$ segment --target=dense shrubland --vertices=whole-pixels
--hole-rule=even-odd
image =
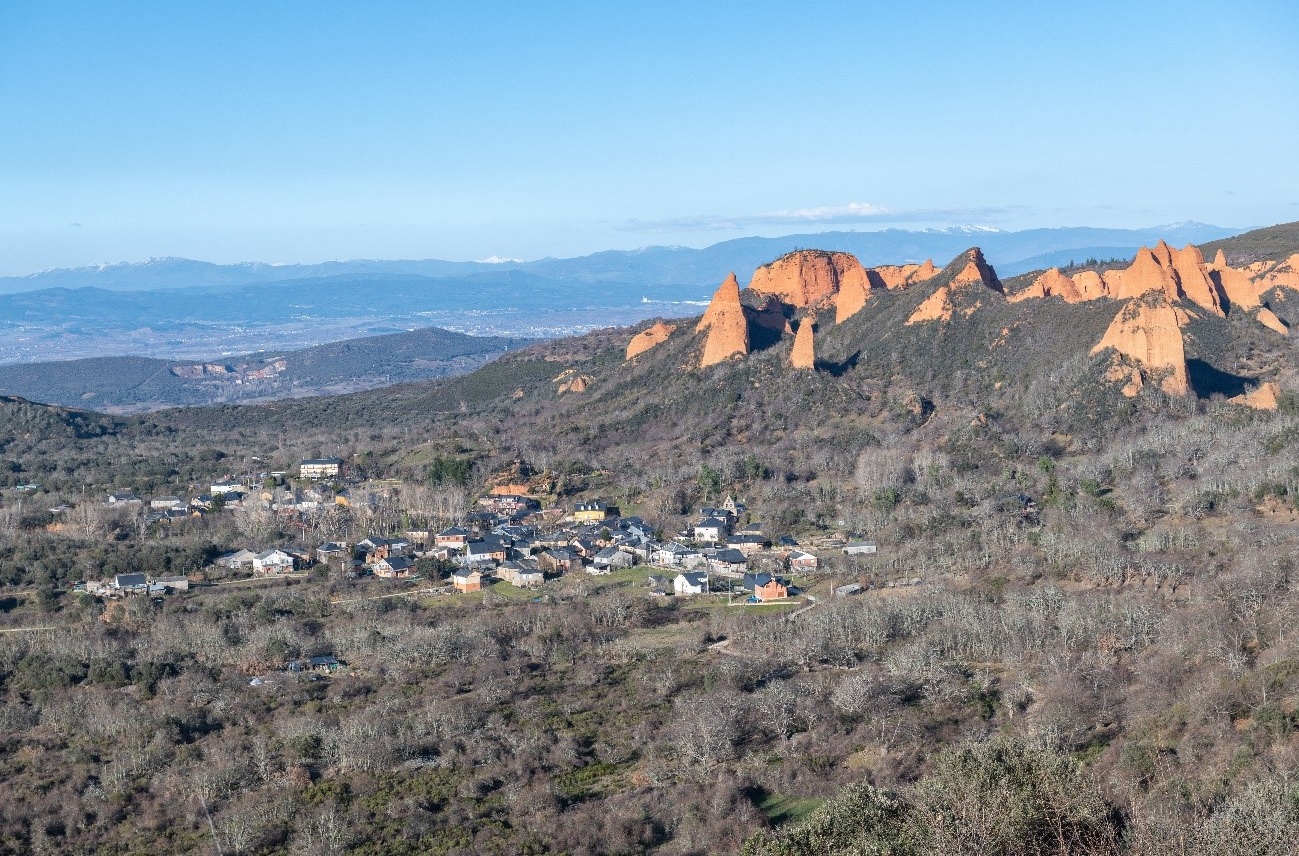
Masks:
[[[116,420],[11,405],[0,448],[0,478],[45,486],[0,505],[1,624],[60,630],[0,635],[0,849],[9,852],[204,852],[247,853],[845,853],[1220,853],[1248,841],[1257,853],[1290,853],[1299,806],[1299,566],[1299,410],[1288,393],[1275,414],[1149,392],[1132,401],[1097,383],[1101,362],[1062,354],[1070,332],[1034,332],[1040,364],[1025,367],[1022,351],[966,365],[957,344],[942,343],[937,366],[916,375],[930,341],[852,358],[846,342],[826,341],[827,371],[790,374],[778,347],[706,372],[676,371],[694,346],[687,336],[664,344],[655,364],[620,365],[620,334],[605,333],[502,359],[478,374],[443,384],[252,408],[211,408]],[[832,534],[866,533],[882,546],[868,562],[827,552],[824,581],[878,584],[857,599],[827,599],[800,615],[655,602],[639,586],[566,578],[536,602],[489,593],[475,602],[350,601],[379,588],[320,577],[257,593],[208,590],[154,604],[133,599],[101,621],[102,606],[59,589],[59,584],[119,568],[189,570],[248,537],[255,522],[227,512],[167,530],[84,516],[49,530],[45,508],[89,490],[181,491],[213,478],[336,451],[367,475],[405,479],[408,486],[382,519],[394,523],[522,458],[553,476],[558,500],[600,496],[673,532],[695,505],[735,491],[770,531],[812,542]],[[355,672],[315,681],[270,671],[289,658],[333,652]],[[557,397],[551,379],[570,366],[596,377],[587,393]]]

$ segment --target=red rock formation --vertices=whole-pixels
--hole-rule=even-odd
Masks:
[[[1109,296],[1109,290],[1101,274],[1094,271],[1081,271],[1070,277],[1083,300],[1093,300]]]
[[[1171,254],[1167,253],[1167,245],[1162,242],[1153,250],[1143,247],[1138,250],[1131,265],[1124,271],[1107,271],[1104,278],[1112,296],[1119,299],[1130,300],[1151,291],[1159,291],[1170,301],[1176,301],[1182,296],[1172,275],[1171,266]],[[1168,259],[1167,265],[1162,263],[1164,257]],[[1165,252],[1157,254],[1161,247]]]
[[[851,281],[844,282],[834,297],[834,302],[836,313],[836,323],[841,323],[864,308],[869,298],[870,290],[866,283],[858,283],[855,278]]]
[[[659,321],[649,328],[633,336],[626,349],[626,359],[630,360],[639,355],[666,341],[678,326]]]
[[[1288,335],[1289,331],[1289,327],[1267,307],[1259,307],[1254,317],[1262,324],[1270,329],[1283,335]]]
[[[909,326],[917,323],[936,320],[945,322],[950,320],[954,311],[950,298],[950,292],[948,287],[944,286],[939,288],[919,305],[908,318],[905,324]]]
[[[941,286],[915,309],[904,324],[909,325],[929,321],[950,321],[955,309],[952,299],[954,292],[981,285],[1000,294],[1004,294],[1003,286],[992,269],[987,263],[978,247],[968,250],[952,262],[947,269],[965,262],[948,285]],[[968,304],[962,311],[968,317],[980,303],[976,299],[972,304]]]
[[[979,284],[1000,293],[1004,291],[1001,283],[997,277],[994,270],[988,265],[980,249],[976,247],[969,250],[964,254],[965,265],[952,280],[951,287],[956,288],[964,286]]]
[[[908,279],[908,284],[919,283],[936,276],[941,270],[935,265],[932,259],[927,259],[924,263],[918,266]]]
[[[930,258],[924,264],[884,265],[867,269],[867,274],[872,287],[879,288],[895,289],[918,283],[935,276],[939,271]]]
[[[1188,244],[1184,249],[1172,251],[1172,266],[1183,294],[1192,302],[1219,316],[1224,316],[1224,312],[1219,290],[1210,277],[1201,252],[1198,247]]]
[[[1108,375],[1111,380],[1126,379],[1123,394],[1132,398],[1141,390],[1144,380],[1154,377],[1160,378],[1160,386],[1166,393],[1186,396],[1190,391],[1183,341],[1176,311],[1165,296],[1159,294],[1131,300],[1121,309],[1098,344],[1091,349],[1092,355],[1112,347],[1121,358],[1126,358],[1136,365],[1125,365],[1122,359],[1117,358]]]
[[[1034,280],[1030,287],[1010,297],[1010,302],[1019,302],[1026,299],[1035,298],[1043,298],[1053,296],[1060,297],[1068,303],[1074,303],[1081,302],[1087,299],[1072,278],[1062,273],[1059,268],[1051,268]]]
[[[1227,265],[1224,252],[1219,248],[1213,263],[1208,266],[1208,273],[1220,291],[1226,297],[1229,309],[1251,309],[1259,306],[1260,289],[1251,279],[1246,272],[1232,268]]]
[[[801,250],[786,255],[775,261],[756,270],[748,286],[753,291],[776,296],[791,306],[802,308],[823,305],[845,286],[865,293],[870,288],[865,271],[855,257],[847,253],[815,250]]]
[[[1299,290],[1299,254],[1294,254],[1282,262],[1276,263],[1267,262],[1249,266],[1245,269],[1253,274],[1255,283],[1259,288],[1260,293],[1269,289],[1278,287]]]
[[[569,392],[580,393],[585,391],[594,379],[590,376],[584,375],[578,375],[574,369],[567,369],[551,381],[559,385],[556,391],[559,396]]]
[[[815,369],[814,333],[815,315],[809,314],[801,321],[796,334],[790,357],[791,366],[796,369]]]
[[[1121,299],[1131,299],[1152,291],[1162,292],[1169,301],[1188,300],[1218,316],[1224,315],[1219,289],[1211,278],[1199,249],[1190,244],[1181,250],[1173,250],[1163,240],[1153,249],[1142,247],[1127,270],[1104,272],[1103,280],[1111,296]]]
[[[1252,391],[1228,399],[1229,402],[1259,410],[1276,410],[1278,405],[1277,395],[1279,390],[1276,384],[1271,382],[1262,384]]]
[[[740,300],[738,283],[733,271],[716,292],[703,317],[696,327],[696,332],[708,331],[700,366],[708,367],[734,356],[743,356],[749,354],[749,341],[747,321]]]

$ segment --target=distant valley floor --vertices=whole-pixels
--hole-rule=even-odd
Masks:
[[[303,349],[288,348],[240,356],[168,361],[139,355],[104,356],[82,359],[0,365],[0,393],[45,403],[118,414],[156,410],[171,407],[226,403],[254,403],[282,399],[356,392],[404,382],[456,376],[471,372],[508,352],[537,340],[523,337],[473,336],[436,327],[345,340]]]

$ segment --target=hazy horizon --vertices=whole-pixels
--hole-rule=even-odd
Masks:
[[[174,260],[226,266],[253,266],[286,267],[368,262],[439,261],[480,264],[526,264],[539,261],[574,259],[602,252],[618,252],[631,253],[660,249],[702,250],[728,241],[751,239],[773,239],[801,235],[823,235],[849,233],[871,234],[892,231],[958,232],[967,229],[971,235],[980,232],[1009,233],[1042,229],[1122,229],[1134,231],[1149,231],[1193,225],[1213,227],[1239,233],[1276,224],[1269,223],[1241,227],[1190,220],[1130,227],[1117,227],[1104,225],[1076,224],[1053,226],[1026,226],[1021,229],[1007,229],[967,224],[908,228],[904,226],[892,226],[875,229],[843,228],[800,231],[769,229],[763,233],[754,232],[705,243],[652,243],[633,246],[601,247],[588,252],[571,255],[548,254],[529,258],[449,258],[432,256],[416,257],[324,257],[284,260],[271,260],[248,258],[213,259],[174,255],[155,255],[139,258],[96,261],[78,265],[60,265],[13,273],[0,272],[0,278],[18,278],[61,270],[102,269]]]
[[[873,8],[857,4],[661,4],[645,9],[488,3],[459,7],[231,3],[213,7],[13,2],[0,7],[0,105],[10,125],[0,144],[0,275],[152,257],[291,262],[315,259],[454,259],[570,257],[615,247],[710,244],[733,237],[855,227],[981,225],[1009,230],[1079,223],[1125,229],[1188,219],[1248,228],[1299,219],[1299,182],[1291,142],[1299,133],[1298,9],[1285,2],[1258,2],[1234,6],[1095,3],[1082,8],[987,9],[948,1]]]

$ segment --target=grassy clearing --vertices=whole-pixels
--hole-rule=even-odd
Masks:
[[[806,817],[826,802],[825,798],[809,797],[792,797],[775,794],[768,794],[758,804],[758,808],[764,812],[773,825],[779,826],[786,823],[799,821]]]

